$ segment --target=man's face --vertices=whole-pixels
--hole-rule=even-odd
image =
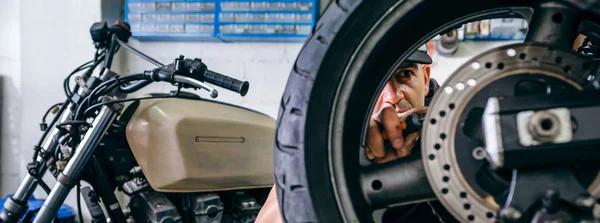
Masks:
[[[425,101],[425,97],[427,94],[429,89],[430,73],[430,66],[421,64],[405,63],[400,66],[394,73],[383,90],[377,103],[375,111],[377,111],[387,104],[394,105],[397,113],[401,113],[415,107],[424,106]]]

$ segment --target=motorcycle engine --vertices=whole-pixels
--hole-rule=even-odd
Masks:
[[[221,222],[224,205],[220,200],[219,196],[213,193],[188,196],[186,196],[187,204],[183,209],[184,214],[187,214],[186,221],[180,214],[176,205],[164,194],[153,191],[145,191],[133,196],[129,206],[133,217],[136,222],[169,223],[182,222],[205,223],[219,223]]]
[[[246,191],[229,192],[219,193],[201,193],[177,194],[166,194],[150,190],[146,190],[138,193],[132,197],[129,206],[131,216],[135,222],[170,223],[180,222],[201,223],[249,223],[254,222],[260,210],[261,206],[254,197],[248,195]]]
[[[153,191],[144,191],[139,193],[132,197],[129,206],[133,219],[137,222],[169,223],[179,222],[183,222],[182,218],[179,214],[175,205],[164,195],[160,193]]]

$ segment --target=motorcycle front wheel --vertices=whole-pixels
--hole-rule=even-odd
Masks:
[[[377,95],[391,75],[390,70],[433,37],[447,32],[469,22],[493,18],[525,18],[530,22],[527,41],[549,41],[567,48],[572,44],[572,36],[547,38],[559,31],[576,33],[577,24],[568,24],[574,21],[571,16],[575,14],[578,20],[583,17],[598,21],[598,10],[591,1],[565,1],[558,4],[567,4],[579,10],[574,14],[552,11],[561,8],[552,3],[530,0],[384,0],[371,1],[351,0],[338,0],[331,3],[319,20],[300,53],[291,72],[280,106],[278,117],[275,146],[275,172],[277,195],[282,216],[285,222],[373,222],[373,213],[392,204],[407,204],[436,199],[422,168],[421,158],[374,167],[368,164],[359,151],[363,150],[367,123]],[[364,175],[378,176],[377,181]],[[405,179],[400,176],[411,176]]]

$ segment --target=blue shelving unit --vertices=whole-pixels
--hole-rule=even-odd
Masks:
[[[309,34],[317,21],[319,13],[319,0],[314,0],[125,0],[125,19],[132,27],[132,37],[141,40],[182,40],[205,41],[303,41]]]
[[[477,34],[465,34],[463,40],[466,41],[499,41],[524,40],[526,35],[525,33],[496,33],[492,34],[485,35]]]

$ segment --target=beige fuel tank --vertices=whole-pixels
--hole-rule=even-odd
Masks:
[[[142,100],[128,123],[126,134],[128,142],[137,161],[149,183],[156,191],[167,192],[197,192],[270,187],[274,184],[273,174],[273,145],[275,134],[275,119],[258,112],[228,104],[213,101],[190,99],[171,99],[164,99]]]

